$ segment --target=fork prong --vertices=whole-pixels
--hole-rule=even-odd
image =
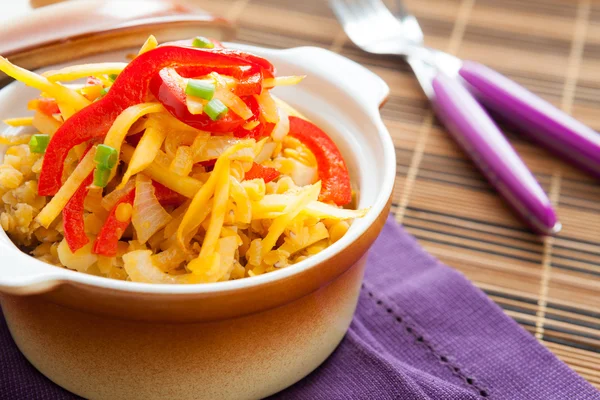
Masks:
[[[341,23],[344,30],[351,40],[360,46],[362,41],[358,31],[363,31],[363,16],[353,0],[330,0],[329,4],[337,18]]]
[[[381,23],[386,24],[398,25],[401,23],[397,19],[383,2],[382,0],[359,0],[365,7],[369,7],[371,11],[373,16],[378,19]]]
[[[350,0],[330,0],[330,5],[337,17],[344,26],[348,24],[355,24],[358,20],[359,22],[365,13],[361,14],[361,10],[360,1]]]
[[[330,0],[330,5],[350,39],[357,45],[365,50],[370,44],[379,42],[381,40],[390,40],[390,38],[395,38],[399,41],[403,40],[403,30],[401,22],[396,19],[381,0]]]

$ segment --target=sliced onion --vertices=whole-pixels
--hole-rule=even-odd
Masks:
[[[263,90],[261,94],[255,96],[260,106],[261,113],[266,121],[272,123],[277,123],[279,117],[277,109],[277,105],[275,101],[268,90]]]
[[[174,244],[165,250],[157,254],[152,256],[152,260],[153,264],[163,271],[167,272],[173,270],[177,268],[186,260],[187,256],[186,252],[182,248],[176,244]]]
[[[194,153],[193,156],[195,163],[213,160],[217,158],[228,148],[241,141],[240,139],[230,136],[210,136],[203,143],[197,146],[193,146]]]
[[[255,158],[254,161],[259,164],[260,164],[269,159],[270,159],[277,145],[277,143],[273,142],[267,142],[269,143],[265,143],[262,147],[261,150]]]
[[[192,169],[193,165],[192,153],[189,146],[180,146],[177,150],[175,156],[171,162],[169,169],[176,174],[180,176],[185,176],[189,175]]]
[[[152,250],[136,250],[123,255],[124,267],[130,278],[134,282],[152,283],[173,284],[192,283],[191,274],[179,275],[170,275],[165,273],[152,263]]]
[[[222,274],[218,280],[220,281],[229,280],[231,272],[233,269],[235,258],[235,253],[239,246],[238,241],[238,235],[234,236],[230,236],[218,239],[217,250],[220,255],[220,266]]]
[[[287,112],[281,107],[277,107],[278,117],[279,115],[279,120],[276,124],[271,134],[274,141],[279,142],[283,140],[283,139],[289,132],[290,125],[289,120],[289,116]]]
[[[183,219],[183,217],[188,208],[190,204],[191,200],[187,200],[187,201],[174,210],[171,214],[173,219],[168,223],[163,232],[164,239],[168,239],[175,234],[179,225]]]
[[[169,131],[166,137],[164,144],[165,150],[167,155],[172,158],[175,157],[178,148],[183,145],[190,146],[194,141],[198,135],[208,135],[207,133],[200,131],[184,130],[186,131]]]
[[[232,161],[239,161],[243,163],[250,163],[254,160],[255,156],[255,151],[253,147],[249,147],[241,149],[233,154],[228,158]],[[250,164],[243,170],[245,171],[249,170],[251,168],[251,164]]]
[[[306,76],[305,74],[300,76],[282,76],[270,78],[264,80],[264,86],[268,88],[276,86],[289,86],[299,84]]]
[[[144,243],[152,236],[161,229],[165,227],[172,218],[164,209],[160,204],[155,195],[151,179],[142,174],[136,175],[136,189],[132,217],[132,223],[137,235],[138,242]]]
[[[288,159],[293,163],[293,167],[289,175],[297,186],[306,186],[315,183],[318,179],[318,171],[316,167],[310,167],[294,159]]]
[[[163,168],[168,169],[172,161],[173,157],[168,156],[168,155],[161,150],[159,150],[156,155],[154,160],[159,166]]]

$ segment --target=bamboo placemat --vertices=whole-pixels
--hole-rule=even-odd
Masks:
[[[430,253],[462,272],[483,290],[513,318],[583,377],[600,388],[600,182],[574,169],[542,149],[503,127],[511,142],[547,192],[556,208],[564,228],[556,238],[539,239],[518,221],[432,115],[430,107],[408,66],[397,58],[367,55],[349,43],[324,0],[203,0],[202,7],[236,21],[239,27],[237,41],[263,46],[281,48],[309,45],[324,47],[340,53],[366,66],[382,77],[391,86],[391,96],[381,112],[394,140],[398,164],[393,210],[396,216]],[[481,62],[503,73],[594,128],[600,131],[600,1],[580,0],[406,0],[405,5],[418,17],[429,45],[446,50],[463,58]]]

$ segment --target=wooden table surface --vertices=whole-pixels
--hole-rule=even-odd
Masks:
[[[391,95],[381,112],[395,142],[398,168],[393,203],[394,215],[420,242],[427,251],[462,272],[526,329],[588,381],[600,388],[600,182],[559,160],[545,150],[503,127],[511,142],[549,195],[564,227],[558,237],[542,239],[533,234],[515,217],[470,161],[460,150],[433,116],[429,105],[407,65],[397,58],[365,54],[349,43],[324,0],[202,0],[195,3],[238,23],[237,42],[280,48],[310,45],[331,49],[359,62],[381,76],[391,86]],[[600,0],[406,0],[405,5],[418,17],[429,45],[448,51],[463,58],[482,62],[520,83],[595,129],[600,131]]]

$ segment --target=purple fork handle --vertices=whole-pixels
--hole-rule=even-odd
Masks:
[[[544,234],[554,234],[560,227],[550,201],[536,180],[484,109],[460,82],[440,73],[432,82],[435,95],[434,104],[438,116],[459,144],[471,157],[490,182],[513,208],[535,230]]]
[[[460,76],[469,84],[474,95],[487,107],[502,116],[521,129],[524,133],[574,164],[600,178],[600,134],[575,119],[516,83],[497,72],[485,66],[475,62],[465,61],[459,72]]]

